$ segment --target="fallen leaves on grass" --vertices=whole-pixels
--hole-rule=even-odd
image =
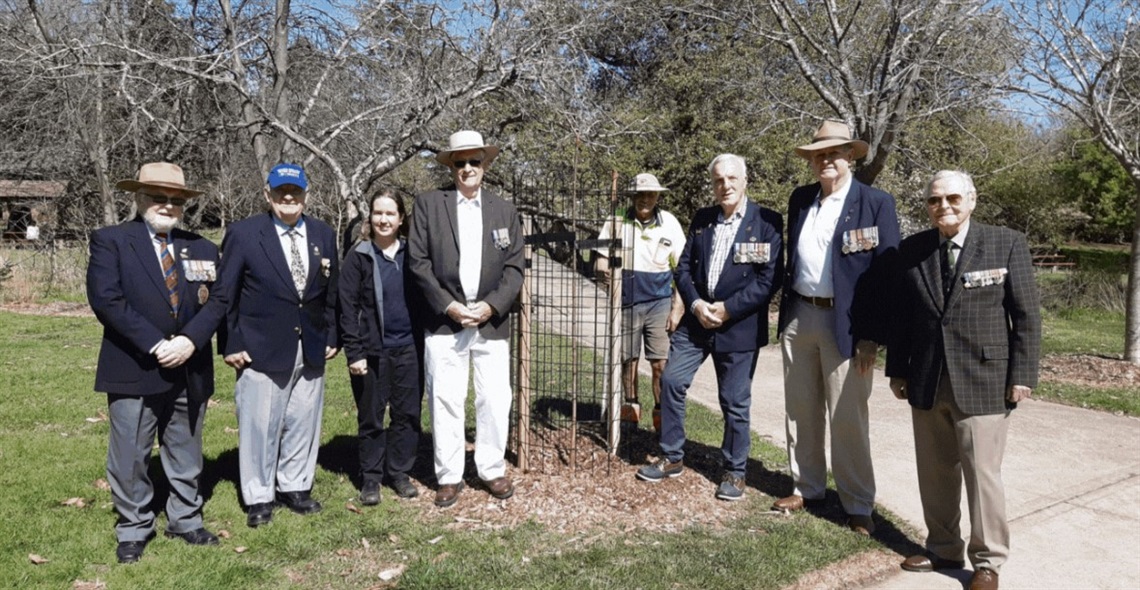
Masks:
[[[368,538],[362,538],[361,541],[362,547],[367,550],[371,548],[370,542],[366,539]]]
[[[234,552],[240,554],[244,553],[248,550],[247,547],[243,546],[238,546],[234,548]]]
[[[72,590],[106,590],[107,587],[105,582],[99,580],[91,581],[77,580],[73,583]]]
[[[239,432],[238,429],[226,426],[223,430],[225,434],[236,434]]]
[[[437,544],[445,538],[441,535],[434,538],[428,541],[428,544],[433,545]]]
[[[107,480],[102,478],[98,478],[93,484],[96,489],[102,491],[110,491],[110,486]]]
[[[37,554],[29,554],[28,557],[31,563],[35,565],[39,565],[44,564],[49,562],[49,560]]]
[[[61,501],[61,505],[68,506],[72,506],[78,508],[82,508],[86,507],[86,503],[84,499],[80,497],[73,497],[65,500]]]
[[[377,575],[381,580],[387,582],[395,579],[403,574],[406,568],[405,564],[400,564],[396,566],[382,571]]]
[[[89,417],[85,419],[86,422],[91,423],[95,423],[104,422],[108,420],[108,418],[104,412],[99,411],[96,417]]]
[[[231,538],[231,534],[228,530],[224,529],[218,531],[218,536],[224,539],[228,539]]]
[[[363,511],[359,508],[352,502],[347,502],[345,506],[347,510],[356,514],[363,514]]]

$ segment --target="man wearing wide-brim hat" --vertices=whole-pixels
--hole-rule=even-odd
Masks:
[[[432,423],[435,473],[439,485],[434,503],[441,508],[455,504],[463,487],[465,456],[465,405],[471,366],[475,369],[476,422],[475,465],[482,484],[494,498],[507,499],[515,492],[506,472],[505,455],[512,395],[510,380],[509,320],[511,309],[521,288],[524,259],[519,217],[515,207],[482,186],[485,172],[500,150],[485,143],[480,132],[466,130],[451,134],[446,148],[439,151],[435,160],[449,168],[454,185],[419,195],[415,200],[407,253],[408,264],[426,301],[424,370]]]
[[[622,272],[621,293],[622,316],[620,332],[623,392],[627,408],[638,408],[637,370],[643,340],[645,347],[645,357],[652,369],[652,387],[655,404],[653,414],[655,431],[660,429],[660,380],[669,354],[669,335],[674,331],[684,311],[682,302],[674,287],[673,274],[686,242],[685,233],[675,216],[659,207],[660,196],[667,191],[653,174],[643,173],[635,175],[628,192],[632,205],[616,215],[621,232],[614,232],[615,220],[606,221],[599,234],[598,240],[608,240],[616,236],[621,240],[620,255]],[[595,269],[600,283],[609,284],[611,250],[607,247],[596,249]],[[639,419],[639,411],[623,412],[623,420],[635,422]]]
[[[869,144],[852,136],[847,123],[824,120],[810,143],[795,148],[795,153],[806,160],[819,182],[793,190],[788,207],[787,261],[779,317],[779,332],[784,366],[787,446],[794,491],[775,502],[774,508],[790,512],[825,500],[827,469],[824,446],[826,430],[830,425],[832,470],[850,529],[863,534],[872,534],[875,485],[869,445],[867,402],[871,391],[872,372],[879,344],[887,341],[884,312],[873,294],[887,287],[882,271],[884,256],[897,247],[900,238],[894,197],[862,183],[853,176],[852,165],[867,154]]]
[[[219,257],[216,245],[196,234],[177,228],[188,200],[202,193],[187,187],[181,167],[165,162],[143,164],[136,179],[119,181],[115,188],[133,192],[139,215],[124,223],[91,232],[87,287],[88,302],[104,329],[95,380],[95,390],[108,394],[110,433],[106,473],[118,519],[116,526],[118,562],[137,562],[155,531],[156,516],[150,505],[155,490],[147,471],[156,434],[160,436],[159,453],[171,489],[166,504],[167,523],[165,535],[195,545],[218,545],[218,538],[204,527],[199,479],[203,465],[201,432],[207,401],[215,389],[210,339],[225,316],[225,304],[213,291]]]

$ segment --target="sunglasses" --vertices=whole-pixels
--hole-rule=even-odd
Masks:
[[[936,207],[941,206],[944,201],[952,207],[957,207],[962,203],[963,199],[962,195],[953,194],[945,197],[939,197],[931,196],[926,199],[926,203],[928,207]]]
[[[472,167],[477,168],[481,166],[482,160],[478,159],[471,159],[467,160],[456,160],[452,161],[452,166],[457,170],[464,169],[469,163]]]
[[[162,195],[153,195],[148,193],[144,193],[154,204],[165,205],[169,203],[171,206],[182,207],[187,203],[188,199],[180,197],[169,197]]]

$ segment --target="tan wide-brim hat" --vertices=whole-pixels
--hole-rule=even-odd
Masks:
[[[795,153],[802,158],[811,159],[813,152],[844,145],[850,145],[853,151],[852,160],[859,160],[867,154],[869,146],[866,142],[858,139],[853,139],[848,125],[840,121],[825,120],[813,138],[812,143],[794,148]]]
[[[482,150],[484,154],[482,166],[485,170],[499,153],[499,147],[491,145],[485,145],[482,135],[476,131],[464,130],[450,135],[448,148],[440,151],[436,154],[436,159],[439,163],[450,166],[453,153],[469,150]]]
[[[195,197],[204,193],[202,191],[194,190],[186,187],[183,170],[175,164],[163,162],[145,163],[140,167],[137,180],[122,180],[116,183],[115,187],[120,190],[135,192],[142,188],[149,187],[179,190],[186,198]]]
[[[640,173],[635,176],[631,184],[628,192],[635,194],[641,192],[666,192],[670,189],[661,186],[655,175],[647,173]]]

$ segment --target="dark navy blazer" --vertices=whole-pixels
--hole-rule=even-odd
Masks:
[[[721,208],[717,206],[697,210],[690,227],[687,241],[674,275],[678,290],[687,310],[678,329],[679,334],[686,335],[700,345],[711,345],[714,352],[739,352],[755,350],[768,343],[768,304],[779,287],[781,275],[783,221],[779,214],[749,201],[733,243],[769,244],[769,263],[735,263],[731,249],[713,294],[708,291],[708,269],[713,250],[715,228]],[[712,332],[704,328],[690,310],[694,302],[700,299],[713,303],[724,301],[730,320]]]
[[[300,337],[306,366],[324,368],[326,347],[337,347],[336,304],[338,261],[335,233],[328,225],[308,215],[304,216],[307,244],[303,247],[308,259],[308,278],[303,298],[298,295],[272,214],[266,212],[232,224],[226,231],[222,246],[223,258],[219,285],[229,303],[226,338],[218,343],[223,356],[246,350],[252,360],[250,367],[262,373],[288,371],[294,368],[297,342]]]
[[[886,255],[898,247],[900,236],[894,197],[885,192],[868,186],[852,178],[844,209],[837,223],[832,243],[832,274],[835,304],[835,331],[839,351],[847,358],[853,357],[856,340],[866,339],[885,345],[889,336],[889,325],[884,316],[888,312],[881,303],[889,280]],[[796,188],[789,199],[788,222],[787,259],[778,325],[781,334],[791,320],[792,293],[795,278],[797,245],[808,211],[818,200],[821,183]],[[844,232],[871,227],[878,227],[879,244],[872,250],[850,253],[842,253]]]
[[[104,328],[95,381],[95,391],[126,395],[148,395],[164,393],[183,386],[194,399],[204,400],[214,393],[211,338],[224,318],[226,305],[211,281],[189,281],[184,271],[183,260],[206,261],[216,266],[219,259],[217,246],[196,234],[176,229],[171,232],[175,262],[179,271],[179,309],[176,316],[171,310],[168,291],[153,240],[141,216],[129,222],[96,230],[90,236],[90,257],[87,273],[87,293],[89,304]],[[182,366],[171,369],[160,368],[155,355],[149,352],[159,341],[183,334],[194,343],[196,350]]]

